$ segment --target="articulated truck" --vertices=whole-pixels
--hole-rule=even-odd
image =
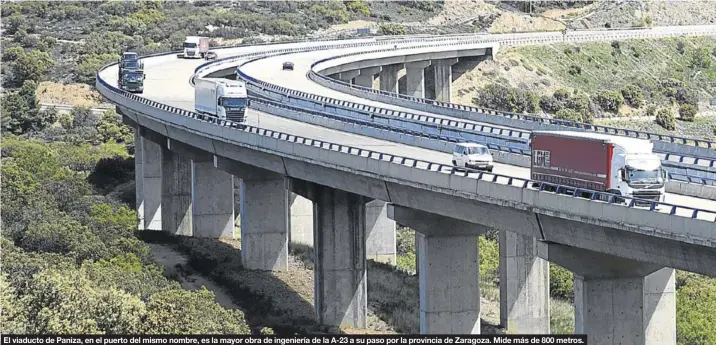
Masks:
[[[228,120],[236,122],[246,122],[246,109],[248,105],[248,97],[246,88],[244,82],[218,78],[195,78],[195,106],[196,112],[208,115],[223,120]]]
[[[205,37],[197,36],[187,36],[183,44],[181,53],[176,55],[180,58],[204,58],[209,51],[209,38]]]
[[[615,136],[590,132],[560,131],[533,131],[530,138],[531,158],[531,178],[537,181],[566,186],[562,191],[571,194],[575,189],[600,191],[635,198],[663,202],[665,197],[665,184],[668,178],[668,173],[662,166],[660,157],[653,152],[653,143],[648,140]],[[606,201],[607,196],[601,198]],[[622,198],[616,200],[624,202]]]

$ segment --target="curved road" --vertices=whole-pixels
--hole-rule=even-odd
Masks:
[[[351,49],[335,49],[293,54],[266,58],[245,65],[242,69],[245,73],[260,80],[302,91],[363,104],[415,113],[416,111],[378,102],[370,101],[338,92],[321,86],[308,79],[306,75],[312,63],[323,58],[372,48],[353,48]],[[451,160],[451,155],[444,153],[347,133],[284,118],[265,113],[249,110],[248,115],[248,124],[267,128],[297,135],[414,158],[449,164]],[[204,60],[189,60],[179,59],[174,55],[144,58],[146,76],[144,97],[173,106],[194,111],[194,91],[189,81],[194,69],[205,62]],[[716,212],[716,201],[706,200],[668,193],[665,202],[704,209]],[[494,173],[524,178],[529,178],[529,169],[502,164],[496,164]],[[218,50],[219,57],[263,51],[276,48],[272,46],[251,46]],[[101,72],[100,77],[112,85],[116,85],[117,73],[117,66],[113,66]],[[283,71],[280,64],[287,59],[295,63],[294,71]],[[288,48],[310,45],[305,42],[285,45]],[[690,216],[689,210],[678,210],[679,215]],[[371,40],[355,40],[364,42]],[[240,65],[238,61],[232,65]]]

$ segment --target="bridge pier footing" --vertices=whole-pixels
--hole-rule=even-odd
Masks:
[[[166,147],[162,147],[161,160],[161,222],[163,230],[172,234],[186,236],[192,236],[193,229],[192,224],[192,175],[191,160],[171,151]]]
[[[506,328],[509,332],[517,334],[550,334],[549,277],[549,262],[538,257],[538,242],[536,238],[524,236],[513,232],[505,231],[499,231],[500,319],[501,326]]]

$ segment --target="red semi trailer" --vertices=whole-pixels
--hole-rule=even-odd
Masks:
[[[530,140],[532,154],[531,165],[531,178],[537,181],[570,187],[565,189],[565,193],[573,193],[574,189],[580,189],[607,192],[626,196],[663,202],[665,191],[665,184],[668,175],[661,165],[661,158],[653,152],[653,144],[648,140],[615,136],[590,132],[562,131],[533,131]]]

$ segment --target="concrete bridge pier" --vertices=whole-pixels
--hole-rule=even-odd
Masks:
[[[414,229],[417,234],[417,250],[420,254],[419,258],[420,334],[480,334],[480,302],[478,248],[478,236],[487,230],[484,226],[391,204],[388,209],[389,217],[399,223]]]
[[[645,344],[676,345],[676,317],[675,274],[673,269],[654,264],[641,262],[563,245],[549,244],[549,260],[569,269],[574,272],[575,333],[589,335],[590,343],[607,345],[628,344]]]
[[[406,73],[407,95],[415,97],[424,98],[425,96],[425,82],[424,78],[425,74],[424,72],[426,67],[428,67],[431,63],[430,59],[425,61],[421,61],[406,63],[405,65]]]
[[[140,133],[141,127],[136,124],[134,134],[134,147],[135,179],[135,207],[137,215],[137,230],[144,230],[144,199],[143,182],[144,178],[143,167],[143,152],[142,137]]]
[[[295,193],[290,193],[290,225],[289,240],[291,244],[305,245],[306,246],[313,247],[313,202]]]
[[[398,72],[403,68],[403,64],[392,64],[388,65],[383,65],[380,74],[380,90],[385,91],[396,93],[398,92]]]
[[[240,178],[240,212],[241,244],[242,264],[246,269],[281,271],[288,269],[288,261],[289,203],[289,194],[286,188],[286,182],[284,177],[278,174],[218,156],[214,156],[214,163],[216,167]]]
[[[150,140],[143,135],[144,130],[142,130],[135,141],[141,143],[135,147],[135,161],[141,161],[141,168],[135,174],[138,187],[136,189],[138,194],[137,201],[138,214],[140,217],[139,230],[147,230],[162,231],[162,214],[161,210],[162,202],[162,146]]]
[[[348,192],[299,180],[291,180],[291,190],[313,201],[314,205],[314,269],[315,279],[314,283],[315,305],[318,323],[342,327],[365,328],[367,320],[366,243],[366,204],[371,199]]]
[[[366,224],[367,242],[366,247],[368,259],[393,265],[397,264],[396,231],[396,222],[387,216],[387,203],[380,200],[374,200],[366,204]]]
[[[339,79],[344,82],[352,84],[353,82],[353,78],[357,77],[360,73],[360,70],[349,70],[351,71],[346,71],[339,73]]]
[[[375,75],[381,72],[382,68],[380,66],[376,67],[361,68],[359,75],[354,78],[354,83],[359,86],[367,88],[373,88],[375,77]]]
[[[235,223],[234,212],[234,176],[217,168],[212,155],[208,155],[204,157],[192,160],[193,182],[192,190],[193,198],[193,213],[192,217],[193,229],[193,236],[211,238],[234,238]]]
[[[511,333],[518,334],[550,334],[549,275],[549,263],[545,260],[538,257],[538,246],[542,245],[536,238],[507,231],[499,231],[500,313],[500,324]]]
[[[458,58],[447,58],[449,59],[432,60],[432,64],[434,73],[435,100],[443,102],[451,102],[451,96],[452,72],[452,66],[458,62]]]
[[[161,216],[162,230],[177,235],[192,236],[193,232],[192,219],[192,167],[191,160],[175,152],[171,151],[171,142],[167,140],[167,147],[162,147],[161,162],[161,207]]]

